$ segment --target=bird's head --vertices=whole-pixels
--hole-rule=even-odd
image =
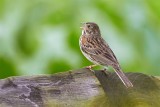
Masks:
[[[82,35],[85,34],[87,35],[92,34],[90,35],[95,34],[99,34],[100,36],[100,30],[97,24],[93,22],[85,22],[87,23],[82,23],[82,27],[80,27],[82,30]]]

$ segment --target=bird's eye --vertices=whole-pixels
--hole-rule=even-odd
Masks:
[[[92,26],[88,25],[88,29],[89,28]]]

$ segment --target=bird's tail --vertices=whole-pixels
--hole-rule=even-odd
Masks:
[[[119,77],[123,83],[127,88],[132,87],[133,87],[133,84],[131,82],[122,71],[120,68],[114,68],[114,69],[116,73]]]

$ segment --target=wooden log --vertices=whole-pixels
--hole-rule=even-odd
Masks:
[[[28,76],[11,77],[4,79],[0,79],[0,107],[160,107],[160,89],[159,91],[160,86],[159,77],[148,76],[140,73],[125,73],[133,83],[134,87],[127,89],[123,84],[115,73],[104,72],[103,70],[96,71],[92,72],[87,69],[83,68],[83,69],[76,70],[50,75]]]

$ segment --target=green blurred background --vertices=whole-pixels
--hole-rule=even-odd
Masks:
[[[141,72],[147,74],[156,75],[160,75],[160,2],[157,0],[119,0],[121,1],[113,0],[66,0],[68,1],[60,0],[0,0],[0,78],[4,78],[9,76],[18,75],[25,75],[48,74],[74,69],[78,69],[91,64],[81,53],[79,47],[79,38],[81,34],[80,23],[89,21],[98,23],[100,27],[102,35],[108,43],[116,55],[122,67],[123,71],[130,72]]]

